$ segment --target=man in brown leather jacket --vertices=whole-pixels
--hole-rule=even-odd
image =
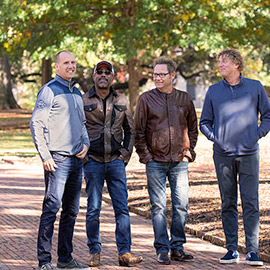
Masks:
[[[195,157],[194,147],[196,145],[198,133],[196,113],[192,99],[188,93],[173,88],[173,80],[175,77],[176,65],[174,61],[164,57],[159,57],[154,64],[154,69],[153,78],[156,88],[150,91],[143,93],[138,99],[135,116],[135,146],[141,162],[146,164],[146,169],[152,216],[155,237],[154,244],[158,258],[158,262],[162,264],[170,264],[170,260],[183,261],[189,261],[194,257],[185,253],[183,249],[183,245],[186,241],[185,232],[185,226],[187,217],[188,205],[188,162],[194,161]],[[170,233],[171,237],[169,240],[166,223],[166,182],[167,176],[170,185],[172,206],[172,217]],[[168,255],[171,250],[171,260]]]
[[[128,196],[127,191],[125,167],[131,157],[134,141],[134,131],[132,115],[129,105],[128,99],[123,95],[119,94],[110,86],[114,78],[114,72],[113,67],[110,62],[102,61],[97,64],[94,69],[93,76],[94,85],[83,97],[84,107],[86,119],[86,126],[90,141],[90,147],[87,155],[85,159],[84,170],[84,174],[86,182],[86,190],[88,197],[86,220],[86,227],[90,257],[88,265],[92,267],[100,264],[101,241],[99,230],[99,221],[102,199],[102,192],[104,184],[104,180],[106,179],[108,189],[112,202],[115,214],[116,224],[116,240],[119,257],[119,264],[123,266],[128,266],[142,262],[142,256],[136,257],[130,253],[131,245],[130,219],[127,198]]]

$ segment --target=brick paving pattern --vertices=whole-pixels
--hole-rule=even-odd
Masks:
[[[26,164],[15,160],[13,163],[0,157],[0,270],[37,269],[36,248],[36,243],[37,231],[44,192],[42,169],[40,162],[35,159],[28,159]],[[240,263],[228,266],[219,264],[218,260],[226,251],[224,248],[216,246],[210,243],[188,235],[187,242],[185,246],[186,252],[193,254],[195,257],[194,261],[189,263],[173,262],[168,266],[158,264],[153,246],[153,233],[151,221],[135,214],[131,213],[132,233],[132,252],[136,255],[141,255],[145,258],[142,263],[128,269],[184,269],[188,270],[201,269],[255,269],[245,264],[245,258],[244,254],[240,254]],[[117,252],[115,242],[114,229],[115,229],[113,212],[110,204],[103,203],[103,209],[101,215],[101,234],[103,245],[101,256],[101,264],[97,269],[124,269],[118,265]],[[82,196],[80,212],[75,227],[73,256],[83,263],[87,262],[88,253],[85,229],[86,197]],[[52,253],[54,266],[57,258],[56,251],[58,220],[57,219],[53,241],[53,248]],[[263,267],[257,267],[260,269],[270,269],[270,264],[265,263]]]

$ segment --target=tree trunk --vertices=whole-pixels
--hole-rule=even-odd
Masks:
[[[10,66],[7,55],[5,53],[3,49],[2,48],[0,55],[0,109],[16,109],[21,107],[17,104],[17,103],[12,92],[12,80],[10,70]]]
[[[48,82],[52,79],[52,61],[51,59],[47,59],[43,58],[42,61],[42,86]]]
[[[128,59],[128,64],[129,82],[129,94],[130,106],[133,113],[135,110],[136,102],[139,95],[139,90],[140,92],[139,85],[139,60],[137,59],[130,59],[129,61]]]

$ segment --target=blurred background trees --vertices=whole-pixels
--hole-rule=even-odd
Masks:
[[[53,62],[55,54],[60,50],[67,49],[73,52],[78,60],[76,79],[79,83],[82,91],[87,91],[91,85],[91,76],[94,65],[100,60],[107,60],[113,62],[116,72],[115,88],[128,94],[133,109],[140,92],[152,86],[146,84],[151,82],[152,63],[155,57],[163,55],[173,58],[178,63],[178,87],[190,92],[195,100],[199,98],[196,88],[199,83],[204,90],[199,93],[202,101],[208,85],[220,79],[215,58],[217,53],[224,48],[232,47],[240,50],[245,57],[246,63],[245,76],[261,80],[267,90],[270,85],[269,67],[270,63],[270,1],[203,0],[192,1],[182,0],[89,0],[3,0],[0,4],[0,24],[1,28],[0,37],[0,109],[17,108],[32,108],[39,88],[54,76]]]

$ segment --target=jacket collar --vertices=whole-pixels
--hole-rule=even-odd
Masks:
[[[155,88],[154,90],[156,93],[163,94],[171,95],[175,93],[176,90],[173,86],[172,92],[168,94],[166,93],[161,92],[159,89]]]
[[[95,86],[94,86],[89,90],[88,94],[89,92],[88,97],[90,98],[94,96],[98,96],[96,92]],[[115,96],[118,96],[118,93],[114,90],[112,86],[110,86],[110,95],[111,93]]]
[[[60,76],[56,74],[55,79],[57,81],[66,86],[70,89],[74,88],[73,87],[77,82],[74,80],[69,81],[64,79]]]

